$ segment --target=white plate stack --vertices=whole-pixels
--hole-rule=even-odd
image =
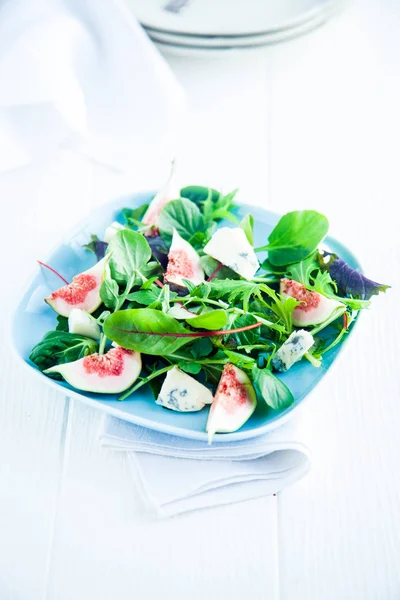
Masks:
[[[126,0],[129,6],[150,37],[163,52],[176,55],[199,56],[212,56],[239,50],[261,48],[268,45],[288,40],[311,31],[325,22],[342,8],[345,0]]]

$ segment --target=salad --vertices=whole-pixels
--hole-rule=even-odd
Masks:
[[[307,361],[315,368],[320,367],[326,353],[340,343],[350,330],[359,312],[370,305],[371,297],[390,287],[368,279],[322,245],[328,230],[328,218],[314,210],[290,211],[280,219],[263,246],[255,248],[253,242],[254,219],[250,213],[240,220],[236,216],[235,191],[226,194],[201,186],[177,188],[173,171],[169,180],[148,205],[123,209],[118,222],[111,223],[101,239],[94,235],[85,248],[96,255],[97,261],[92,268],[76,275],[70,284],[59,273],[64,285],[44,299],[58,315],[54,330],[47,333],[31,351],[30,360],[49,377],[63,379],[78,390],[117,395],[119,400],[135,400],[135,393],[144,385],[150,386],[160,410],[167,409],[181,412],[209,410],[207,429],[210,442],[215,432],[235,432],[250,418],[258,402],[266,403],[272,410],[283,411],[294,402],[293,394],[278,376],[299,361]]]

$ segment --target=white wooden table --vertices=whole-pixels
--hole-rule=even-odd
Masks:
[[[90,208],[138,186],[158,186],[151,172],[122,176],[61,151],[41,166],[3,174],[0,181],[2,251],[0,425],[0,600],[151,600],[216,599],[289,600],[398,600],[400,596],[400,399],[398,357],[400,333],[397,309],[399,277],[400,9],[397,0],[358,1],[336,20],[306,37],[256,53],[212,61],[171,59],[171,64],[185,88],[189,99],[189,117],[181,153],[182,183],[200,182],[225,188],[240,186],[242,200],[282,212],[297,208],[317,208],[329,216],[333,234],[355,249],[370,277],[392,284],[392,291],[373,302],[373,308],[363,317],[337,372],[323,382],[313,396],[307,415],[314,454],[313,470],[307,478],[277,496],[199,512],[159,522],[153,520],[139,498],[135,481],[123,455],[102,449],[96,440],[101,414],[63,397],[26,373],[10,351],[7,339],[10,312],[36,257],[44,257],[51,246]]]

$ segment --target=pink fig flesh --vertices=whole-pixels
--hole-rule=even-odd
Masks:
[[[100,288],[104,280],[106,272],[106,265],[109,259],[109,255],[100,261],[90,269],[74,277],[71,283],[58,289],[44,300],[59,314],[68,318],[73,309],[80,309],[85,310],[89,313],[93,312],[101,305]]]
[[[252,415],[256,407],[257,402],[256,393],[251,381],[246,373],[229,362],[225,366],[214,397],[210,410],[206,429],[208,433],[209,442],[210,444],[214,434],[218,432],[223,433],[233,432],[239,429]]]
[[[302,284],[296,281],[287,279],[282,279],[280,285],[280,292],[283,298],[292,297],[301,303],[293,310],[293,324],[297,327],[303,327],[320,324],[327,320],[333,313],[341,307],[345,308],[341,302],[327,298],[318,292],[309,290]]]
[[[97,353],[92,354],[73,362],[57,365],[47,369],[46,373],[56,372],[62,375],[65,380],[73,387],[83,391],[102,393],[115,394],[122,392],[132,385],[139,375],[141,370],[141,358],[140,353],[128,350],[121,347],[111,348],[107,353],[100,355]]]

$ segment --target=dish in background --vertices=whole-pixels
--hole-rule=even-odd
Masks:
[[[171,41],[183,39],[176,36],[172,36],[165,34],[155,34],[147,32],[160,51],[167,55],[184,57],[207,58],[220,57],[229,53],[253,50],[260,50],[274,44],[290,41],[313,31],[326,23],[329,19],[340,11],[340,7],[337,4],[332,10],[322,13],[315,18],[300,26],[265,35],[255,37],[255,43],[250,43],[250,38],[229,38],[229,43],[225,37],[219,46],[221,38],[212,38],[208,38],[207,43],[203,39],[201,44],[189,43],[177,41]]]
[[[279,2],[265,2],[265,0],[247,0],[243,2],[235,0],[192,0],[188,2],[174,2],[166,0],[127,0],[128,6],[143,26],[165,32],[188,35],[203,36],[215,35],[220,36],[235,36],[260,34],[297,26],[315,17],[329,5],[334,4],[333,0],[279,0]]]

